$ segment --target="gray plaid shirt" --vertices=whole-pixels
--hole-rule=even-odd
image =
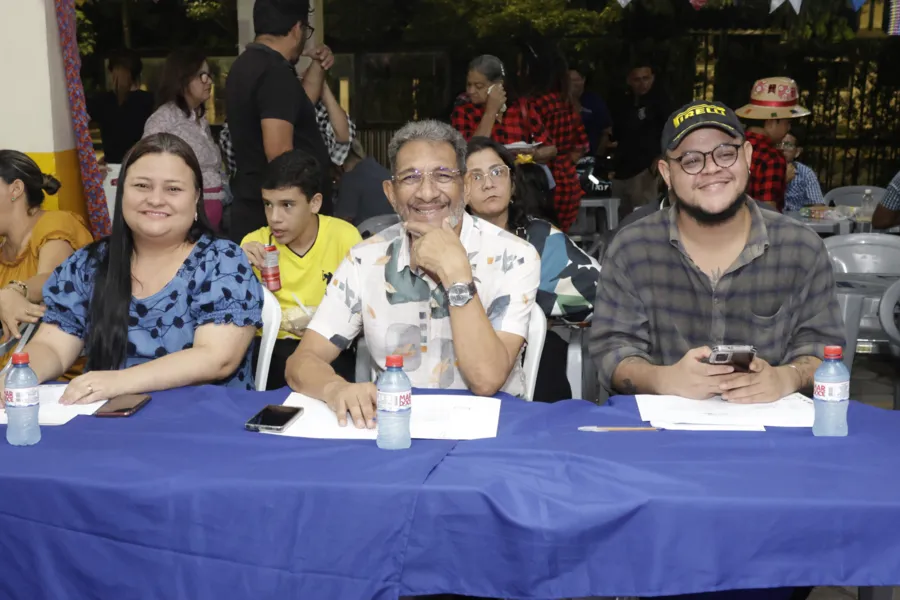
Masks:
[[[716,284],[694,264],[682,246],[676,222],[676,207],[660,211],[634,223],[617,234],[602,265],[591,335],[591,354],[598,363],[600,383],[610,390],[612,374],[625,357],[637,356],[657,365],[673,365],[691,348],[728,344],[753,344],[761,357],[773,365],[786,364],[805,354],[822,358],[825,346],[846,344],[831,264],[822,240],[811,229],[773,211],[761,210],[751,201],[752,224],[744,250]]]

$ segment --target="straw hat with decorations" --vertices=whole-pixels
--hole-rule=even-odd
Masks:
[[[785,77],[770,77],[756,81],[752,89],[750,103],[735,111],[739,118],[755,120],[782,119],[787,119],[803,117],[810,114],[809,110],[799,105],[799,90],[795,81]]]

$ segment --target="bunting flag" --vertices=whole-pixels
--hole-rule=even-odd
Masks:
[[[103,178],[94,151],[89,129],[84,90],[80,75],[81,61],[77,44],[75,0],[55,0],[56,15],[65,70],[66,86],[80,168],[91,231],[96,240],[110,234],[110,219],[103,184]]]
[[[779,8],[787,1],[788,1],[793,8],[795,13],[799,14],[803,0],[771,0],[770,9],[770,14]]]
[[[890,11],[890,17],[888,29],[888,35],[896,36],[900,36],[900,0],[892,0]]]
[[[851,3],[855,11],[859,11],[866,2],[868,0],[851,0]]]
[[[708,0],[690,0],[690,3],[695,10],[699,10],[703,8],[707,4]]]
[[[622,8],[624,8],[632,1],[630,0],[618,0],[618,2]]]

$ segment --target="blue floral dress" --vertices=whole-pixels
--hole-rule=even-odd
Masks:
[[[132,298],[129,314],[127,351],[124,369],[192,347],[196,328],[208,324],[233,324],[239,326],[261,327],[262,290],[243,251],[233,242],[203,235],[199,240],[172,280],[159,292],[140,300]],[[47,307],[43,322],[55,325],[68,334],[86,340],[89,330],[89,305],[93,292],[94,274],[98,264],[96,259],[90,257],[87,247],[75,253],[55,270],[44,286],[44,301]],[[250,350],[236,372],[218,384],[230,387],[254,389]],[[99,252],[106,252],[107,248],[104,242]]]

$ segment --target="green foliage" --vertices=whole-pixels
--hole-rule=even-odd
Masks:
[[[219,0],[184,0],[186,13],[189,18],[199,21],[206,20],[212,20],[223,16],[225,12],[225,3]]]
[[[84,12],[80,8],[76,8],[76,21],[77,39],[79,50],[81,56],[88,56],[94,52],[96,44],[96,37],[91,20],[85,16]]]

